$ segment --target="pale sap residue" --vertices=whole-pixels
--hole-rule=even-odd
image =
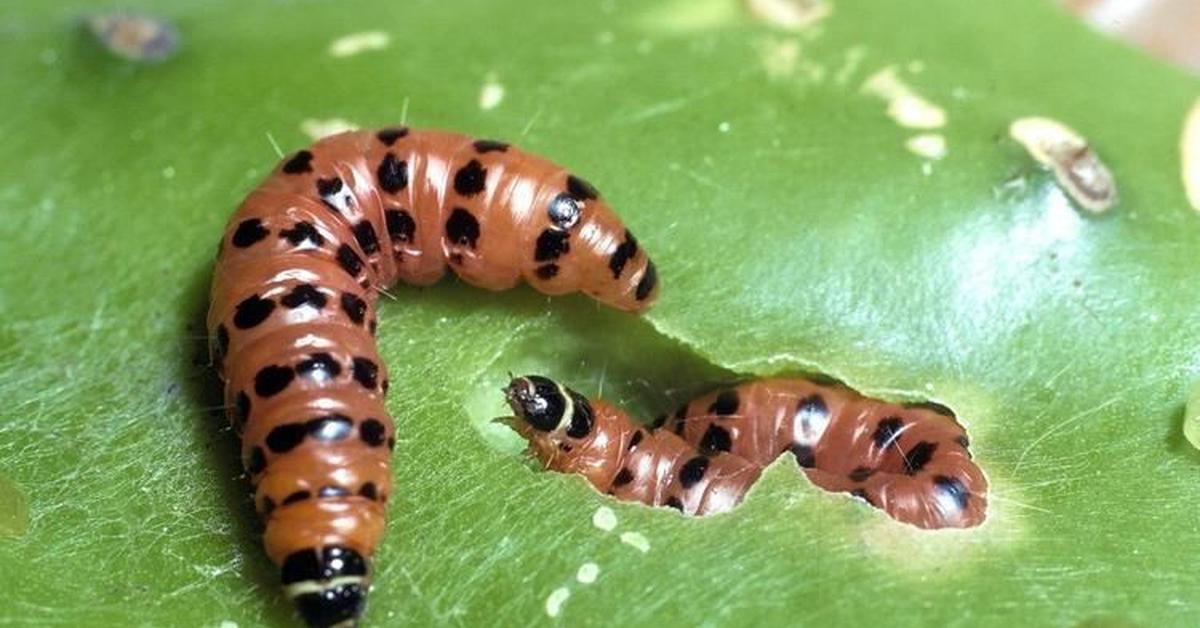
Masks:
[[[947,152],[946,141],[944,135],[936,133],[924,133],[912,137],[906,141],[905,146],[911,152],[926,159],[933,160],[938,160],[944,158]]]
[[[550,593],[545,602],[545,611],[548,616],[552,618],[558,617],[561,613],[563,604],[566,602],[570,595],[570,591],[565,587],[559,587]]]
[[[900,126],[917,129],[936,129],[945,126],[948,119],[944,109],[920,95],[898,75],[895,65],[883,68],[868,78],[862,86],[862,91],[885,100],[888,104],[887,114]]]
[[[650,548],[649,540],[642,534],[637,532],[625,532],[620,535],[620,541],[644,553],[648,552]]]
[[[331,56],[340,58],[352,56],[367,51],[387,48],[390,43],[390,37],[388,33],[380,31],[365,31],[344,36],[332,41],[327,49]]]
[[[744,4],[750,13],[764,22],[780,28],[795,31],[801,31],[832,15],[833,5],[827,0],[744,0]]]
[[[1200,98],[1193,105],[1186,117],[1180,144],[1182,167],[1182,180],[1189,203],[1193,209],[1200,212]]]
[[[503,101],[505,94],[505,88],[494,75],[489,75],[481,87],[478,100],[478,105],[480,109],[486,111],[491,110],[499,106]]]
[[[1113,175],[1080,134],[1062,122],[1049,118],[1036,116],[1017,119],[1009,127],[1010,136],[1025,148],[1034,159],[1052,170],[1059,185],[1078,205],[1094,213],[1101,213],[1110,208],[1117,201],[1117,190]]]
[[[301,131],[315,141],[328,136],[348,131],[354,131],[359,129],[359,126],[346,120],[338,118],[326,119],[328,120],[312,119],[307,119],[301,122],[300,127]]]
[[[18,537],[23,535],[28,531],[29,521],[29,510],[27,498],[21,487],[4,476],[0,474],[0,538],[7,537]]]
[[[219,624],[219,628],[238,628],[238,624],[234,621],[230,620],[224,620]]]
[[[577,572],[576,577],[577,581],[583,584],[591,584],[595,582],[598,576],[600,570],[598,565],[592,562],[588,562],[580,566]]]
[[[602,506],[597,509],[592,518],[593,525],[600,530],[607,532],[611,531],[616,528],[618,521],[615,512],[610,508],[606,506]]]

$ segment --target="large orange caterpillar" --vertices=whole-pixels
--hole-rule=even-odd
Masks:
[[[966,434],[949,410],[937,404],[897,405],[865,397],[844,385],[800,379],[763,379],[715,392],[683,405],[672,417],[660,416],[652,430],[632,421],[624,412],[601,400],[591,400],[541,375],[514,378],[506,391],[509,404],[519,418],[514,427],[529,441],[531,451],[549,470],[582,474],[598,489],[620,499],[674,508],[693,516],[727,511],[737,505],[764,468],[782,454],[791,454],[810,479],[825,490],[849,492],[900,521],[924,528],[971,527],[982,523],[986,509],[987,480],[972,459]]]
[[[505,144],[450,133],[392,128],[374,132],[352,132],[329,137],[287,158],[241,205],[227,225],[216,267],[207,326],[233,424],[241,437],[244,466],[255,487],[255,505],[265,521],[264,544],[269,557],[281,567],[284,587],[307,622],[315,626],[353,624],[364,610],[371,558],[383,534],[386,501],[393,490],[389,462],[395,429],[384,404],[389,378],[376,349],[376,302],[380,289],[398,281],[421,285],[435,283],[448,267],[467,283],[493,290],[509,289],[522,280],[548,295],[580,291],[616,308],[636,312],[646,309],[657,295],[657,271],[632,236],[591,185],[548,161]]]

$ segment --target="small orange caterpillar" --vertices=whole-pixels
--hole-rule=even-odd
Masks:
[[[242,440],[243,463],[255,487],[255,504],[265,521],[264,544],[269,557],[280,566],[286,591],[310,626],[352,625],[362,613],[370,576],[370,560],[384,532],[385,503],[393,490],[389,462],[396,434],[384,402],[388,384],[387,370],[376,350],[376,303],[380,289],[399,281],[419,285],[433,284],[449,268],[466,282],[491,290],[509,289],[523,280],[547,295],[581,291],[610,306],[637,313],[648,308],[658,294],[656,269],[634,238],[591,185],[550,162],[502,143],[443,132],[390,129],[337,134],[287,158],[240,206],[228,223],[216,265],[207,324],[214,362],[224,382],[229,415]]]
[[[548,378],[534,375],[514,378],[506,390],[507,401],[520,420],[514,426],[529,442],[531,452],[550,470],[584,475],[597,489],[623,500],[675,508],[691,516],[727,511],[737,505],[765,467],[782,454],[791,453],[809,478],[823,489],[850,493],[901,521],[921,528],[972,527],[982,523],[986,509],[987,480],[971,458],[967,436],[950,411],[937,404],[896,405],[865,397],[843,385],[800,379],[763,379],[715,392],[683,405],[672,417],[661,416],[651,430],[633,422],[625,413],[601,400],[591,401]]]

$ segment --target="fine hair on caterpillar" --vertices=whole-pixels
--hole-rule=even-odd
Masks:
[[[504,394],[516,417],[512,427],[529,442],[529,451],[549,470],[583,475],[598,490],[622,500],[672,508],[696,516],[728,511],[738,504],[766,466],[782,455],[790,455],[813,483],[826,490],[847,493],[884,511],[895,520],[922,528],[970,528],[983,522],[987,505],[987,480],[970,454],[968,437],[951,410],[938,403],[926,402],[899,405],[867,397],[840,383],[829,379],[781,378],[754,380],[703,395],[645,427],[619,409],[600,399],[589,400],[567,387],[540,375],[513,377]]]

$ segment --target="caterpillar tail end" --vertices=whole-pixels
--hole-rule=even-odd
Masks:
[[[355,550],[340,546],[328,546],[323,548],[298,551],[287,557],[282,568],[282,578],[285,591],[307,626],[314,628],[352,628],[357,626],[366,606],[366,599],[369,586],[369,568],[367,560]]]

